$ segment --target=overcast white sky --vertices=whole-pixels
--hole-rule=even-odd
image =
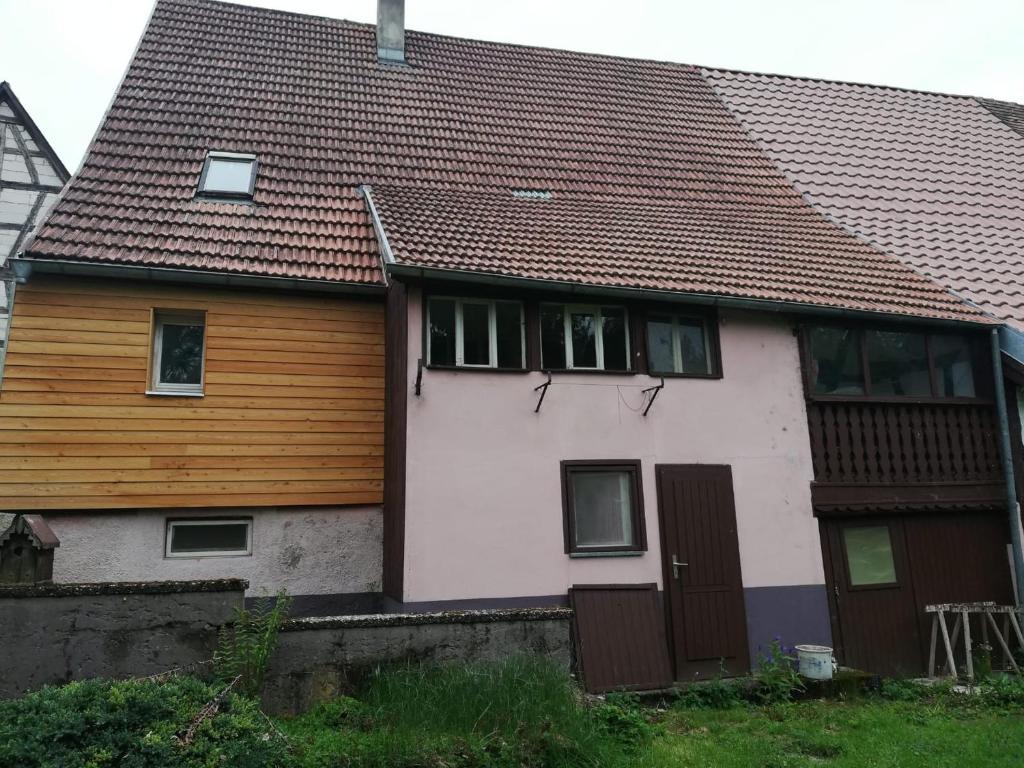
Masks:
[[[982,96],[1024,102],[1024,0],[628,0],[407,0],[407,26],[412,29],[476,38],[739,69],[875,83]],[[0,79],[9,82],[67,166],[74,172],[111,98],[152,7],[150,0],[0,0]],[[249,4],[368,22],[375,21],[376,0],[249,0]]]

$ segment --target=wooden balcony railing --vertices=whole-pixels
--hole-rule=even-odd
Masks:
[[[818,483],[881,484],[948,483],[998,483],[1002,477],[998,447],[995,408],[990,404],[963,403],[935,404],[912,404],[837,402],[815,402],[807,405],[815,479]]]

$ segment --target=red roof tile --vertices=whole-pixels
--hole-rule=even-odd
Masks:
[[[378,65],[372,26],[200,0],[158,0],[148,32],[82,170],[31,247],[30,257],[76,259],[368,283],[381,281],[376,243],[357,185],[371,183],[396,259],[402,263],[613,286],[658,288],[950,319],[980,320],[979,312],[897,261],[835,226],[811,208],[723,106],[698,69],[689,66],[471,41],[411,32],[407,36],[408,66]],[[193,196],[207,149],[258,153],[261,162],[253,207],[194,201]],[[516,188],[551,190],[551,200],[513,198]]]
[[[1007,103],[873,86],[704,69],[704,75],[733,114],[813,206],[845,229],[1019,328],[1024,326],[1024,107]]]

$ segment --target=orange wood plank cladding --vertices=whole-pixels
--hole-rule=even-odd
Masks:
[[[17,289],[0,400],[0,510],[377,504],[382,502],[384,437],[384,302],[338,297],[39,276]],[[204,397],[147,396],[154,310],[202,310],[207,314]]]

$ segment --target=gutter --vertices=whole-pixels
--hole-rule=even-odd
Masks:
[[[866,320],[884,318],[888,321],[961,328],[991,327],[990,322],[944,319],[895,314],[871,310],[846,309],[821,305],[759,299],[746,299],[709,294],[685,293],[656,289],[600,286],[589,284],[534,278],[514,277],[452,269],[403,265],[392,261],[386,264],[386,271],[393,276],[443,280],[455,280],[463,282],[574,294],[603,295],[625,299],[654,300],[675,303],[729,308],[765,312],[849,318]]]
[[[1006,503],[1011,544],[1016,605],[1020,606],[1024,601],[1024,551],[1022,547],[1020,508],[1017,497],[1012,456],[1011,442],[1004,384],[999,331],[994,328],[991,332],[991,345],[992,367],[995,383],[995,394],[999,427],[999,447],[1005,481]]]
[[[286,278],[271,276],[245,275],[172,268],[162,268],[55,260],[17,258],[9,260],[18,283],[26,283],[34,273],[133,279],[208,285],[290,290],[311,292],[361,294],[380,296],[386,291],[384,285],[329,281],[316,279]]]

